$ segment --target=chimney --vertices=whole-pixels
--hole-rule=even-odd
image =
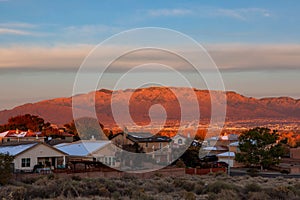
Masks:
[[[94,135],[92,135],[90,140],[95,141],[95,139]]]

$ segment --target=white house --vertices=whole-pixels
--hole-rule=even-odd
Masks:
[[[173,146],[174,147],[179,147],[186,144],[186,142],[187,138],[185,136],[178,134],[176,135],[172,138]]]
[[[48,167],[57,168],[58,165],[65,165],[65,158],[67,154],[53,147],[43,143],[34,142],[36,143],[19,144],[15,145],[4,145],[0,146],[0,153],[4,154],[8,154],[15,157],[14,158],[13,163],[15,172],[31,172],[34,168],[35,165],[43,165]]]
[[[109,166],[116,167],[119,165],[116,161],[116,153],[118,149],[115,145],[110,142],[112,141],[102,140],[81,140],[76,142],[70,143],[64,143],[56,145],[54,147],[63,152],[64,152],[69,155],[69,160],[76,160],[81,159],[79,160],[95,161],[99,161]]]
[[[235,159],[234,161],[235,155],[235,153],[233,152],[227,151],[229,152],[226,152],[218,154],[217,153],[218,161],[222,162],[226,162],[230,167],[234,167]]]

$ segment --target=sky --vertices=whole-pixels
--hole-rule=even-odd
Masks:
[[[9,109],[21,104],[59,97],[67,97],[72,95],[73,86],[77,70],[87,55],[96,45],[115,34],[134,28],[151,27],[161,27],[175,30],[187,35],[195,40],[205,48],[216,64],[221,72],[226,90],[235,91],[243,95],[258,98],[276,96],[288,96],[299,99],[300,71],[300,18],[299,14],[300,2],[296,0],[284,1],[266,1],[262,0],[244,1],[233,0],[229,1],[137,1],[91,1],[75,0],[71,1],[57,0],[48,1],[44,0],[0,0],[0,110]],[[128,69],[125,64],[114,71],[107,74],[102,86],[110,89],[113,85],[112,79],[116,79],[124,68]],[[184,72],[184,66],[180,67],[190,80],[195,81],[192,73],[188,71]],[[173,86],[180,86],[175,81]],[[87,79],[93,75],[86,74]],[[172,80],[172,76],[166,78]]]

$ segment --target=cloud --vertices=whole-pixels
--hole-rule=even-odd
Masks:
[[[4,28],[0,28],[0,35],[4,35],[2,34],[9,35],[33,35],[33,33],[31,32],[20,30],[16,29]]]
[[[250,17],[256,16],[265,17],[269,17],[271,16],[271,12],[266,9],[260,8],[242,8],[238,9],[218,9],[214,12],[216,16],[224,16],[233,18],[241,20],[246,20]]]
[[[53,47],[31,46],[13,46],[4,48],[0,48],[0,55],[1,53],[0,62],[0,68],[4,69],[25,68],[38,69],[36,70],[53,69],[55,70],[60,69],[77,69],[85,57],[89,52],[93,46],[85,45],[61,45]]]
[[[193,11],[188,9],[157,9],[155,10],[148,10],[147,14],[154,17],[165,16],[183,16],[193,14]]]
[[[18,35],[29,36],[27,35],[34,36],[40,36],[44,34],[32,31],[35,28],[39,26],[35,24],[26,23],[22,22],[6,22],[4,23],[0,23],[0,35]]]
[[[300,45],[296,44],[261,44],[257,45],[251,44],[207,44],[205,46],[211,56],[217,65],[221,70],[240,70],[244,71],[249,70],[279,70],[300,69]],[[94,45],[79,44],[77,45],[61,45],[52,47],[22,46],[0,47],[0,68],[5,69],[10,69],[29,68],[39,70],[77,70],[80,65],[88,54],[94,47]],[[159,52],[141,51],[114,62],[114,70],[121,70],[128,69],[134,66],[147,63],[162,63],[181,70],[190,69],[185,62],[181,61],[170,55],[164,55]],[[120,50],[121,46],[110,46],[102,55],[106,57],[110,57]],[[198,55],[191,49],[189,49],[191,55],[197,57]],[[101,61],[97,60],[97,66],[103,67]]]
[[[208,51],[216,63],[221,69],[226,70],[265,70],[288,69],[300,69],[300,44],[216,44],[212,45],[207,45],[206,47]]]
[[[21,22],[8,22],[6,23],[0,23],[0,27],[13,28],[35,28],[38,26],[35,24],[33,24]]]

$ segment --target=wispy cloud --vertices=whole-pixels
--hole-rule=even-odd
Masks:
[[[29,23],[19,22],[8,22],[4,23],[0,23],[0,27],[13,28],[27,28],[29,29],[38,27],[38,25]]]
[[[0,28],[0,35],[4,35],[2,34],[9,35],[33,35],[33,33],[26,31],[16,29],[4,28]]]
[[[165,16],[181,16],[193,14],[193,11],[189,9],[157,9],[155,10],[148,10],[147,14],[154,17]]]
[[[268,70],[281,69],[285,70],[290,69],[300,69],[299,63],[300,57],[300,45],[296,44],[264,44],[259,45],[249,44],[212,44],[210,45],[206,45],[206,48],[219,68],[222,70]],[[93,45],[59,45],[61,46],[48,47],[20,46],[4,47],[0,48],[0,68],[10,68],[10,69],[23,67],[26,68],[31,68],[39,70],[47,69],[60,70],[66,69],[71,70],[77,69],[93,47]],[[115,63],[116,70],[128,69],[135,66],[147,63],[162,63],[183,70],[186,68],[186,64],[177,60],[172,57],[166,57],[157,53],[155,54],[151,52],[139,52],[136,54],[130,56]],[[101,56],[113,57],[114,53],[119,51],[123,47],[117,46],[112,46]],[[190,54],[195,57],[199,56],[190,48]],[[102,66],[101,61],[97,60],[97,66]]]
[[[256,16],[265,17],[269,17],[271,16],[271,12],[269,10],[261,8],[241,8],[239,9],[217,9],[215,13],[215,15],[220,16],[224,16],[233,18],[241,20],[246,20],[250,17]]]
[[[120,28],[105,25],[101,25],[93,24],[91,25],[74,26],[70,26],[63,28],[64,33],[72,34],[76,33],[74,34],[84,35],[89,34],[89,35],[93,34],[106,33],[110,33],[117,32],[121,30]]]
[[[32,31],[34,28],[38,27],[37,25],[28,23],[20,22],[8,22],[4,23],[0,23],[0,34],[3,35],[18,35],[29,36],[27,35],[35,36],[39,35],[39,34]]]
[[[216,44],[212,45],[207,45],[208,51],[216,63],[221,69],[228,70],[275,70],[284,69],[282,70],[291,69],[300,69],[299,61],[300,59],[300,44]]]

